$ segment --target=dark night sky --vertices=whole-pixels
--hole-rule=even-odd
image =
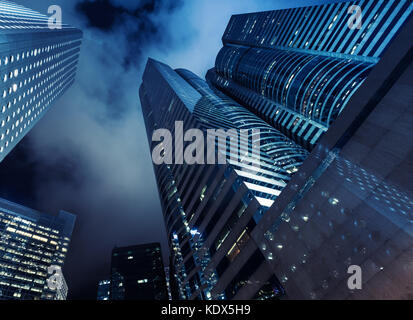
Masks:
[[[165,259],[167,255],[166,236],[138,96],[142,72],[148,56],[166,62],[175,68],[182,67],[189,69],[202,76],[213,64],[221,45],[220,40],[231,14],[268,10],[338,1],[318,0],[66,0],[12,0],[46,15],[48,6],[56,4],[63,8],[63,22],[83,29],[84,36],[76,83],[52,108],[0,165],[0,197],[46,212],[56,214],[61,208],[77,215],[77,221],[64,271],[69,287],[69,299],[96,299],[97,282],[109,276],[110,252],[114,246],[130,245],[154,241],[162,243]]]

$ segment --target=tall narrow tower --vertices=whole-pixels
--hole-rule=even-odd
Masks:
[[[49,24],[49,17],[8,1],[0,1],[0,162],[43,116],[56,100],[74,83],[82,36],[82,31],[64,24],[60,26]]]

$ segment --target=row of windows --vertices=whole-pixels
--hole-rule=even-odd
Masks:
[[[0,1],[0,29],[7,29],[11,30],[16,29],[25,29],[29,30],[48,29],[49,27],[48,23],[49,21],[49,17],[19,5],[5,1]],[[70,28],[67,24],[62,24],[62,29]]]
[[[325,126],[329,126],[342,110],[349,99],[367,76],[373,65],[360,62],[285,51],[276,49],[260,49],[225,46],[221,50],[217,57],[216,64],[216,72],[224,78],[235,81],[241,86],[249,89],[307,118],[317,122]],[[227,84],[232,85],[231,81]]]
[[[9,220],[5,221],[3,219],[3,222],[12,223],[22,223],[26,225],[30,225],[41,229],[46,231],[50,231],[57,234],[59,233],[59,231],[45,226],[39,224],[26,219],[19,216],[12,215],[2,212],[1,208],[0,211],[0,215],[1,217],[5,217]],[[64,240],[69,240],[68,238]],[[21,227],[24,225],[20,225]]]
[[[79,45],[79,41],[70,40],[72,41],[68,41],[51,45],[46,46],[34,49],[22,51],[21,53],[14,53],[0,58],[0,66],[6,66],[12,63],[17,62],[21,60],[28,59],[31,57],[36,57],[39,55],[52,53],[59,50],[59,52],[51,55],[47,55],[47,57],[53,59],[57,58],[66,50],[65,47],[69,47],[71,44],[75,44]],[[43,63],[48,62],[44,58]]]
[[[256,116],[227,97],[223,96],[221,93],[212,91],[205,82],[187,70],[180,70],[178,73],[206,98],[203,104],[197,103],[194,114],[197,118],[201,120],[205,118],[214,118],[214,125],[218,128],[225,127],[227,120],[233,127],[247,130],[252,128],[260,130],[260,157],[257,161],[260,168],[258,175],[266,179],[255,179],[253,175],[247,176],[243,176],[243,180],[248,181],[248,187],[255,196],[265,199],[274,199],[285,185],[285,181],[280,179],[280,174],[275,172],[283,171],[276,167],[298,167],[307,155],[307,152],[296,145],[290,140]],[[244,165],[239,162],[229,161],[230,164],[241,171],[244,169]],[[227,156],[233,159],[233,155],[229,153],[230,147],[228,145]],[[215,116],[221,113],[223,122]],[[285,173],[284,179],[289,180],[288,173]]]
[[[189,297],[200,293],[200,284],[203,280],[211,285],[214,280],[203,274],[203,270],[208,265],[210,260],[208,250],[197,250],[202,247],[201,243],[211,235],[220,218],[244,180],[249,181],[255,179],[245,175],[242,179],[228,181],[230,171],[220,178],[221,174],[208,166],[163,165],[154,167],[159,188],[167,228],[171,235],[178,281],[183,295]],[[229,100],[208,91],[205,82],[191,78],[200,95],[192,94],[190,90],[183,93],[178,86],[185,86],[177,74],[149,64],[145,72],[144,83],[141,87],[140,93],[146,126],[150,128],[149,135],[156,126],[173,128],[176,120],[184,120],[186,124],[198,126],[199,122],[195,122],[193,118],[204,119],[203,125],[206,129],[210,126],[219,126],[227,119],[241,128],[256,126],[258,121],[263,127],[265,123],[255,116]],[[265,196],[261,185],[266,184],[265,176],[274,178],[277,173],[272,172],[275,166],[268,155],[265,159],[268,173],[263,171],[256,178],[252,191],[248,193],[251,202],[253,190],[257,195]],[[270,150],[271,142],[277,146],[278,140],[267,131],[276,132],[273,128],[265,125],[262,138],[262,144]],[[248,235],[245,231],[227,256],[235,259],[242,248],[248,241]],[[234,215],[242,215],[243,209],[235,207]],[[145,86],[147,79],[152,79],[157,85]],[[289,146],[294,144],[279,133],[278,134]],[[236,216],[232,217],[232,212],[228,212],[231,216],[231,226],[237,222]],[[287,156],[289,151],[280,151],[278,157]],[[214,110],[218,111],[222,118],[213,117]],[[155,114],[150,112],[154,106],[159,106]],[[275,180],[271,187],[280,185]],[[199,96],[204,96],[201,104]],[[202,292],[206,297],[209,292]],[[290,160],[285,159],[285,164]],[[289,178],[286,172],[285,177]]]
[[[362,18],[359,30],[357,23],[354,29],[349,27],[349,21],[356,22],[352,20],[353,11],[350,15],[348,11],[351,5],[347,2],[328,4],[324,5],[241,15],[236,15],[232,17],[223,38],[224,43],[246,44],[258,47],[281,47],[298,49],[323,51],[333,53],[362,55],[369,57],[379,57],[394,35],[409,16],[413,9],[413,4],[408,0],[391,0],[387,1],[373,0],[367,0],[357,3],[361,9]]]
[[[29,110],[25,113],[24,118],[29,119],[23,124],[23,116],[19,117],[21,118],[15,122],[11,123],[11,127],[7,128],[5,132],[1,133],[0,140],[4,140],[3,145],[0,145],[0,153],[6,150],[5,149],[9,147],[10,143],[13,143],[15,139],[19,137],[19,135],[23,133],[23,130],[28,130],[32,122],[36,121],[40,114],[46,110],[46,109],[51,103],[53,101],[64,92],[67,87],[71,85],[74,75],[72,73],[72,77],[68,78],[65,82],[60,81],[64,78],[63,76],[59,77],[55,82],[60,84],[53,87],[52,91],[51,91],[39,102]],[[11,119],[9,115],[6,119],[1,121],[1,127],[4,127]],[[16,132],[11,136],[9,141],[4,138],[14,131]],[[18,131],[17,127],[21,124],[19,131]],[[29,102],[26,102],[26,108],[29,104]],[[33,113],[31,111],[37,109],[37,111]],[[42,105],[43,101],[46,103]],[[24,110],[24,107],[21,108]]]

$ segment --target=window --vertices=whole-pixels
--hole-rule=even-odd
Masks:
[[[232,262],[238,255],[241,251],[242,249],[247,243],[250,238],[249,233],[248,235],[247,229],[244,229],[244,230],[238,238],[237,240],[228,252],[227,255],[228,259]]]

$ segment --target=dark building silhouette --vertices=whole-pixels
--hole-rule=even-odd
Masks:
[[[110,288],[110,300],[168,300],[168,294],[165,275],[164,265],[162,260],[161,247],[159,243],[150,243],[141,245],[117,248],[114,248],[112,252]]]

